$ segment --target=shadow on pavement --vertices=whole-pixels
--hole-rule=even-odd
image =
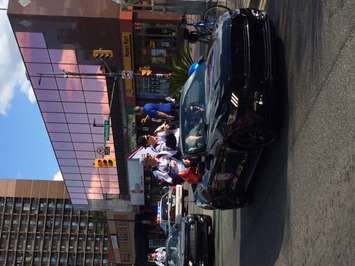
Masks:
[[[264,151],[255,173],[255,177],[253,183],[253,203],[247,208],[241,209],[241,231],[240,264],[242,266],[261,265],[266,266],[275,264],[281,249],[283,238],[287,213],[287,173],[288,151],[288,119],[287,82],[284,46],[282,42],[279,38],[275,38],[274,48],[274,89],[277,102],[274,106],[276,106],[275,114],[278,114],[275,120],[280,126],[280,139]]]

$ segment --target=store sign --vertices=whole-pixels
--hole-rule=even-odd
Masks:
[[[125,71],[129,71],[133,69],[132,58],[132,33],[130,32],[122,32],[121,37],[122,47],[123,51],[123,70]],[[133,80],[131,79],[125,79],[124,82],[125,86],[126,96],[130,98],[134,98],[135,96],[133,84]]]
[[[140,205],[138,206],[144,205],[145,200],[144,195],[144,173],[143,166],[139,161],[138,159],[128,159],[127,163],[128,169],[129,185],[131,204],[134,205]]]

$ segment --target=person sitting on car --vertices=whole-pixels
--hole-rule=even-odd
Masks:
[[[139,115],[140,114],[144,114],[147,116],[140,121],[144,124],[149,120],[147,119],[153,119],[151,118],[158,119],[168,120],[170,121],[175,119],[175,112],[174,107],[172,103],[146,103],[143,107],[141,106],[136,106],[134,109],[135,113]]]
[[[155,252],[148,254],[148,262],[153,262],[157,265],[159,266],[163,266],[165,265],[166,257],[166,248],[164,247],[160,247],[155,250]]]
[[[156,137],[161,140],[166,141],[166,136],[168,136],[170,134],[174,134],[176,142],[176,148],[177,150],[179,146],[178,144],[180,137],[180,129],[175,127],[175,125],[170,122],[170,123],[166,122],[163,123],[155,129],[154,133]]]
[[[196,167],[193,166],[190,160],[186,159],[177,159],[165,152],[162,152],[155,156],[147,154],[143,159],[144,165],[152,170],[152,174],[162,182],[165,182],[172,185],[176,184],[180,184],[186,181],[191,184],[197,183],[201,180],[201,176],[197,172]]]
[[[140,136],[137,140],[137,145],[146,148],[150,146],[152,150],[156,153],[163,152],[161,151],[165,151],[169,152],[173,157],[177,152],[177,143],[175,135],[171,133],[168,133],[164,138],[150,135],[144,135]]]

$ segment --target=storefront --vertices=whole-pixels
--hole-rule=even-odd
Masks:
[[[151,16],[153,12],[148,13],[147,11],[138,11],[135,13],[134,32],[134,48],[135,68],[138,69],[143,66],[149,66],[153,71],[153,73],[170,73],[170,67],[172,58],[176,55],[183,42],[179,34],[179,26],[180,18],[177,14],[160,12],[154,12],[155,16]],[[158,100],[163,98],[169,94],[169,80],[159,77],[152,76],[148,77],[137,77],[135,80],[136,96],[137,100]]]

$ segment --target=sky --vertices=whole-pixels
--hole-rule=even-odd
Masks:
[[[25,73],[25,68],[23,63],[5,10],[0,10],[0,114],[0,179],[11,179],[15,178],[20,179],[48,179],[61,180],[62,178],[40,111],[30,83],[27,79]],[[7,8],[8,0],[0,0],[0,9]]]

